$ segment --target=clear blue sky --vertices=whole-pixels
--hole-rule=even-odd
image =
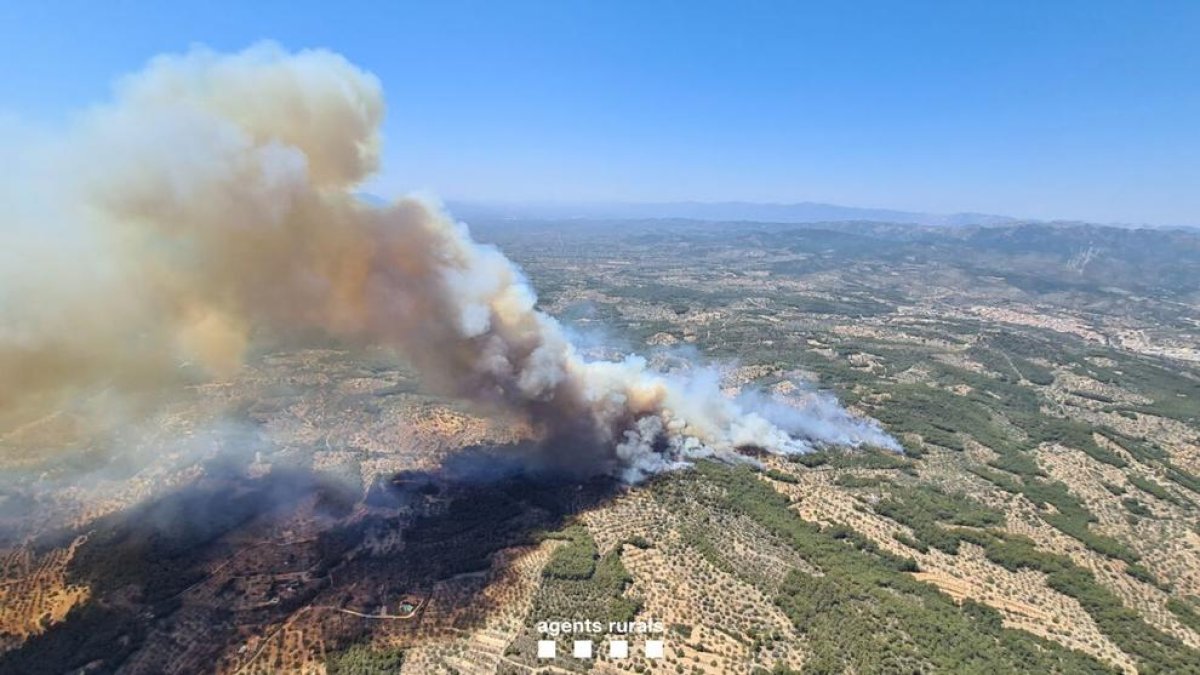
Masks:
[[[813,201],[941,212],[968,210],[1021,216],[1200,225],[1200,2],[1075,1],[809,2],[598,1],[482,2],[54,2],[7,0],[0,4],[0,113],[36,120],[64,120],[72,110],[104,98],[113,77],[137,68],[152,55],[201,43],[227,51],[270,38],[289,48],[328,47],[381,77],[389,102],[384,172],[370,189],[389,195],[426,188],[449,198],[591,200]]]

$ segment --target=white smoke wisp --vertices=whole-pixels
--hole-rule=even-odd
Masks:
[[[563,464],[637,479],[698,457],[751,445],[779,453],[805,452],[814,442],[895,446],[877,427],[850,416],[831,399],[820,399],[807,411],[787,411],[760,401],[727,399],[714,379],[657,374],[638,356],[615,362],[584,359],[554,318],[535,309],[536,296],[521,271],[496,248],[473,241],[467,229],[427,202],[410,198],[376,209],[355,198],[356,188],[377,169],[384,102],[379,81],[326,50],[288,53],[268,43],[228,56],[201,49],[152,60],[144,70],[119,82],[113,102],[88,111],[70,131],[35,154],[43,161],[26,163],[40,178],[5,198],[27,201],[4,215],[5,238],[13,244],[0,264],[0,416],[32,401],[54,401],[88,386],[124,387],[169,382],[185,361],[218,376],[237,368],[248,345],[258,337],[312,332],[355,343],[390,346],[412,360],[432,389],[522,416]]]

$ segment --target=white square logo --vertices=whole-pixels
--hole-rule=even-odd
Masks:
[[[628,642],[624,640],[614,640],[609,643],[609,654],[612,659],[623,659],[628,657]]]
[[[556,643],[552,640],[539,640],[537,644],[537,657],[540,659],[544,659],[555,658],[556,654]]]
[[[645,644],[645,652],[646,658],[653,659],[661,659],[664,655],[664,642],[661,640],[648,640]]]
[[[590,640],[574,640],[573,654],[574,658],[581,659],[592,659],[593,642]]]

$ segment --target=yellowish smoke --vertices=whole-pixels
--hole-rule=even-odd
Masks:
[[[668,380],[647,370],[643,361],[595,362],[580,358],[555,320],[535,309],[535,295],[521,273],[499,250],[473,242],[467,230],[435,207],[410,198],[379,209],[356,200],[355,189],[377,168],[384,101],[377,79],[326,50],[290,53],[267,43],[230,56],[203,50],[156,58],[144,70],[119,82],[112,102],[84,113],[70,131],[33,153],[28,178],[6,198],[20,203],[3,224],[10,244],[0,263],[0,414],[12,417],[95,387],[171,386],[190,365],[219,378],[236,370],[247,347],[259,338],[297,333],[325,334],[348,342],[390,346],[404,353],[436,390],[519,413],[548,437],[571,438],[571,450],[601,470],[644,472],[669,466],[692,454],[724,450],[751,443],[782,451],[804,449],[805,443],[708,388]]]

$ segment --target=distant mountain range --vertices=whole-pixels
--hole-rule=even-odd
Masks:
[[[447,207],[456,217],[468,221],[482,219],[527,219],[550,220],[575,219],[683,219],[721,221],[745,221],[787,223],[804,223],[854,221],[888,222],[950,227],[973,225],[1003,225],[1022,221],[1006,216],[972,213],[936,214],[884,209],[850,207],[814,202],[787,203],[717,202],[663,202],[641,203],[606,202],[507,202],[447,201]]]
[[[444,203],[455,218],[468,222],[514,220],[652,220],[673,219],[716,222],[813,223],[845,222],[911,224],[933,227],[997,226],[1047,222],[1059,225],[1081,225],[1084,221],[1043,220],[970,212],[944,214],[886,209],[853,207],[815,202],[780,203],[762,203],[738,201],[710,202],[687,201],[673,202],[583,202],[549,201],[514,202],[469,200],[448,200]],[[1186,225],[1160,226],[1125,223],[1103,223],[1108,226],[1130,229],[1194,230],[1198,228]],[[360,199],[375,205],[386,204],[389,200],[374,194],[360,193]]]

